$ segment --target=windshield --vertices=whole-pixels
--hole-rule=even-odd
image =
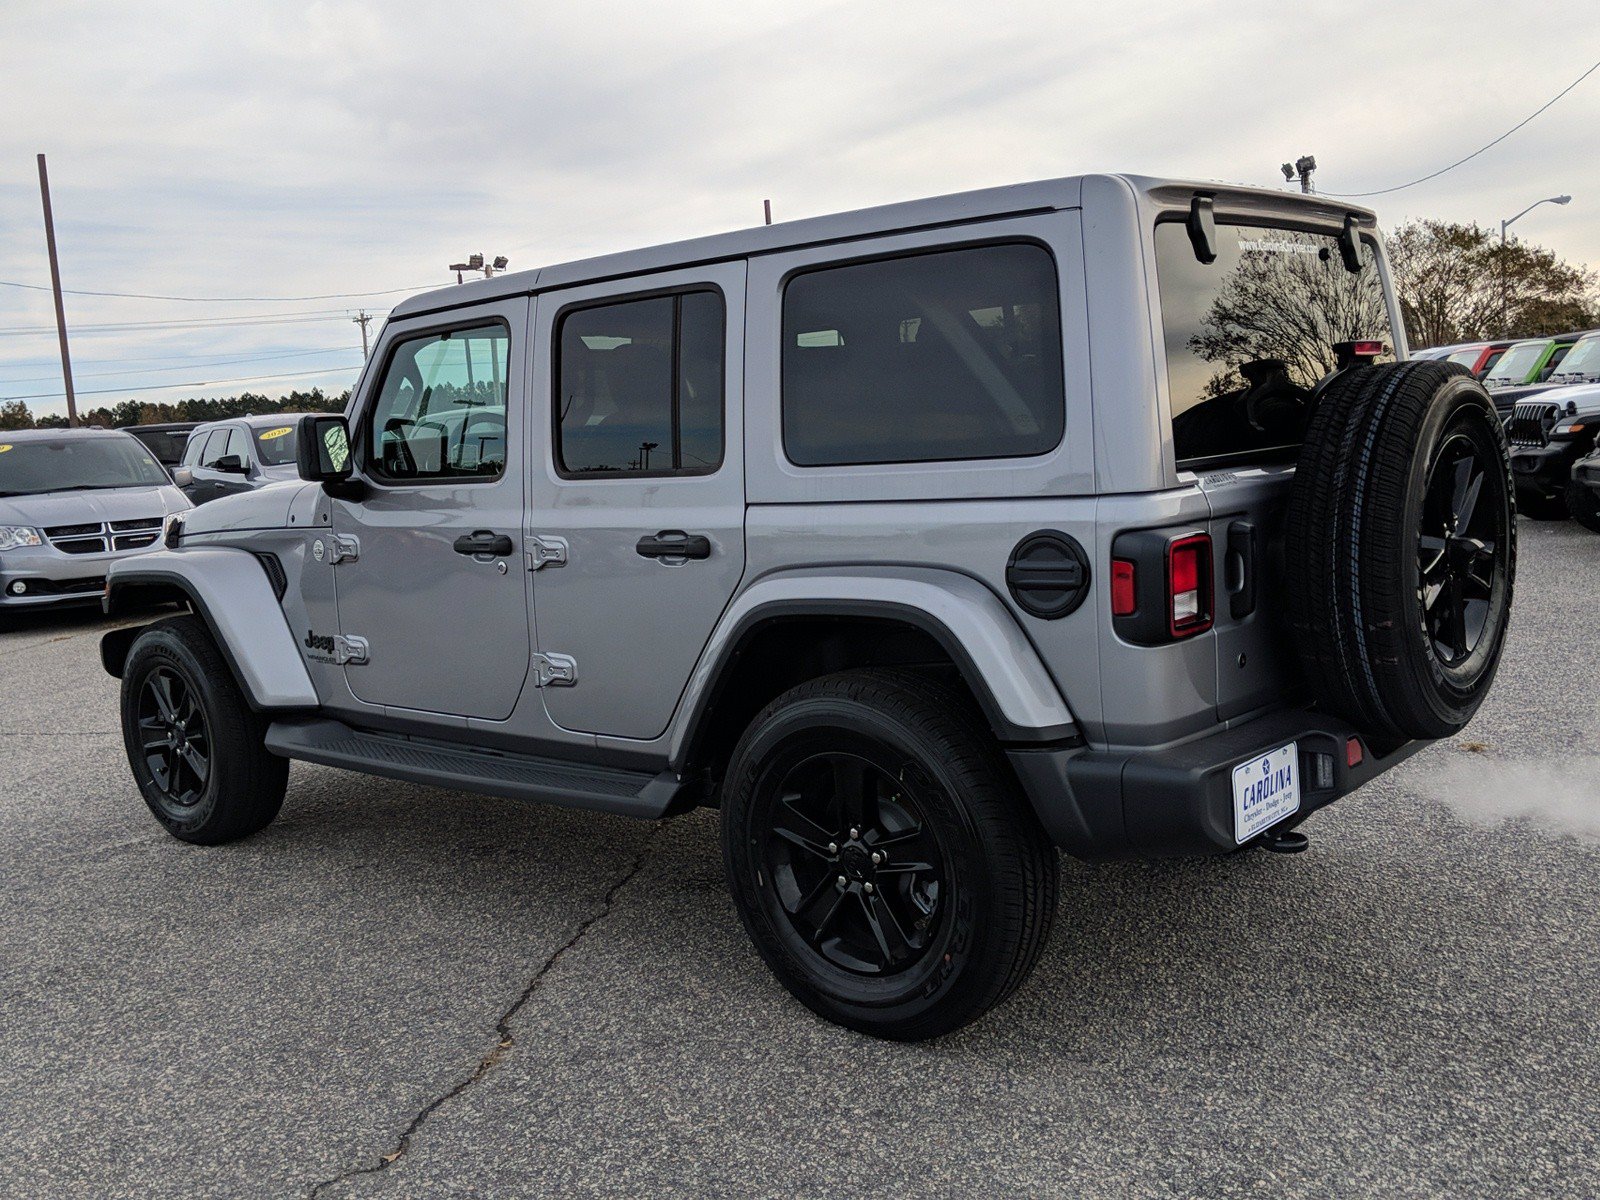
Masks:
[[[1481,352],[1481,346],[1456,352],[1448,356],[1447,361],[1472,369],[1476,364]]]
[[[1584,377],[1600,375],[1600,336],[1581,338],[1562,361],[1553,377],[1574,376]]]
[[[1393,342],[1393,328],[1372,243],[1362,241],[1362,268],[1354,274],[1345,268],[1335,236],[1284,229],[1219,224],[1215,262],[1199,263],[1183,222],[1163,221],[1155,227],[1155,248],[1176,451],[1179,461],[1282,450],[1300,445],[1310,410],[1310,390],[1337,365],[1334,347],[1337,342],[1370,339]]]
[[[0,433],[0,495],[42,494],[80,489],[98,489],[161,485],[171,482],[150,451],[130,436],[75,436],[5,443]]]
[[[1497,384],[1520,384],[1526,381],[1550,344],[1549,341],[1533,341],[1513,345],[1496,364],[1488,377],[1488,381]]]
[[[257,456],[263,466],[279,466],[294,462],[296,458],[296,424],[288,424],[254,430]]]

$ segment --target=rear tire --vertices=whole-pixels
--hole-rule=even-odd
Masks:
[[[121,694],[121,724],[130,766],[148,807],[161,825],[176,839],[211,846],[237,840],[261,830],[276,817],[285,795],[289,762],[265,750],[265,721],[250,708],[207,629],[196,616],[186,615],[166,619],[145,629],[132,644],[125,662]]]
[[[917,1041],[942,1035],[973,1021],[1009,996],[1031,972],[1047,939],[1056,908],[1059,866],[1054,849],[966,697],[911,673],[862,669],[803,683],[779,697],[755,718],[735,749],[722,789],[722,842],[729,885],[744,924],[766,964],[797,999],[829,1021],[882,1038]]]
[[[1289,610],[1302,664],[1321,705],[1381,741],[1450,737],[1470,720],[1494,679],[1506,633],[1514,583],[1515,539],[1509,454],[1502,425],[1485,390],[1460,367],[1433,360],[1350,368],[1330,382],[1316,404],[1297,469],[1287,522]]]

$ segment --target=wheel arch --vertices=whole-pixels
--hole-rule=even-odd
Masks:
[[[320,703],[272,584],[261,564],[249,552],[228,547],[209,547],[175,551],[161,551],[111,565],[103,604],[107,615],[119,615],[139,606],[169,602],[184,604],[203,621],[251,707],[257,711],[314,708]],[[101,639],[101,661],[108,673],[120,679],[128,653],[143,626],[110,631]]]
[[[1068,744],[1082,739],[1069,707],[1013,617],[986,586],[953,571],[909,570],[897,573],[790,573],[758,582],[736,600],[717,627],[689,683],[670,747],[672,767],[681,772],[703,769],[724,758],[755,713],[779,693],[809,679],[854,667],[904,665],[943,669],[969,693],[996,739],[1005,744]]]

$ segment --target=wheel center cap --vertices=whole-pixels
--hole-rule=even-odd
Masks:
[[[872,873],[870,855],[861,845],[851,844],[844,847],[840,855],[840,862],[846,874],[851,878],[858,881],[865,879]]]

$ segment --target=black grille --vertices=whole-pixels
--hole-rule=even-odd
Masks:
[[[74,555],[81,554],[104,553],[107,547],[105,537],[94,536],[68,539],[52,539],[54,547],[64,553]]]
[[[138,550],[152,546],[159,537],[165,519],[157,516],[114,521],[109,524],[85,524],[48,527],[43,531],[52,546],[63,553],[73,555],[106,553],[109,549],[118,552]]]
[[[1554,427],[1558,414],[1557,406],[1546,401],[1531,400],[1517,403],[1506,428],[1508,440],[1515,445],[1541,447],[1548,443],[1550,430]]]
[[[28,579],[24,581],[26,585],[24,596],[89,594],[103,592],[105,584],[105,577],[89,577],[80,579],[64,580]]]
[[[119,535],[113,538],[114,550],[121,551],[136,549],[152,545],[159,535],[159,530],[139,533]]]
[[[121,532],[139,530],[159,530],[163,523],[163,519],[159,517],[138,519],[111,522],[110,527],[113,532]]]
[[[50,539],[79,537],[84,536],[98,536],[102,531],[102,526],[98,523],[77,525],[68,525],[45,528],[44,533]]]
[[[263,567],[276,597],[280,601],[284,599],[287,589],[287,580],[285,571],[280,560],[276,555],[268,553],[256,553],[256,557]]]

